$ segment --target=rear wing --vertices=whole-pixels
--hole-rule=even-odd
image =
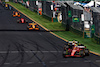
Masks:
[[[85,46],[77,46],[75,47],[81,48],[85,48]]]

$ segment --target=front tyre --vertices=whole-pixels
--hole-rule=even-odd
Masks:
[[[17,23],[21,22],[19,21],[21,20],[17,20]]]
[[[64,46],[64,50],[68,49],[69,47],[70,46],[66,45]]]
[[[65,58],[66,55],[68,55],[68,50],[64,51],[63,52],[63,57]]]
[[[28,20],[25,20],[26,23],[28,23]]]

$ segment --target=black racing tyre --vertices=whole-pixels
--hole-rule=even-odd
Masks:
[[[28,32],[29,30],[29,28],[27,27]]]
[[[63,56],[65,59],[65,55],[68,55],[68,51],[66,50],[67,51],[63,51]]]
[[[26,23],[28,23],[28,20],[25,20]]]
[[[9,10],[12,10],[12,8],[9,8]]]
[[[15,14],[12,14],[12,18],[13,16]]]
[[[40,27],[39,30],[37,31],[40,31]]]
[[[21,20],[17,20],[17,23],[21,22],[19,21]]]
[[[89,53],[90,55],[89,49],[85,49],[85,56],[89,56]]]
[[[10,9],[13,10],[13,7]]]
[[[80,44],[77,45],[80,46],[85,46],[82,44],[78,45]]]
[[[4,8],[4,3],[3,6]]]
[[[69,47],[67,44],[66,46],[67,50]]]
[[[66,51],[63,52],[63,55],[64,59],[66,54],[65,53]]]
[[[64,50],[68,49],[70,47],[68,45],[64,45]]]
[[[80,50],[79,54],[80,54],[81,57],[84,57],[85,53],[84,50]]]
[[[82,43],[81,46],[84,46]]]

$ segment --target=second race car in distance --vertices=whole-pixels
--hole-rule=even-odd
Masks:
[[[9,5],[7,4],[5,4],[5,9],[9,9]]]
[[[5,2],[1,2],[3,7],[5,7]]]
[[[27,27],[28,30],[39,30],[39,28],[37,24],[35,23],[29,23]]]
[[[11,6],[9,6],[9,10],[13,10],[13,7]]]
[[[13,15],[12,13],[13,17],[20,17],[20,13],[18,12],[13,11]]]
[[[63,57],[80,57],[89,56],[90,52],[88,51],[90,50],[86,48],[86,45],[85,47],[82,43],[81,45],[78,41],[68,41],[66,45],[64,46]]]
[[[28,20],[24,19],[25,18],[20,18],[22,19],[17,20],[17,23],[28,23]]]

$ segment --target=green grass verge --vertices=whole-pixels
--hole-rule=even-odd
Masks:
[[[23,6],[22,5],[10,2],[9,3],[11,4],[21,11],[29,16],[36,21],[41,24],[45,27],[50,30],[64,30],[64,29],[60,23],[56,22],[53,23],[46,19],[41,16],[37,15],[38,14],[29,10]],[[97,43],[92,42],[92,40],[88,38],[83,38],[69,31],[64,31],[66,32],[54,32],[54,33],[67,40],[78,40],[78,41],[86,46],[88,47],[86,48],[88,48],[92,51],[99,53],[100,53],[100,45],[96,44]]]
[[[60,24],[62,23],[54,22],[52,24],[52,22],[44,18],[42,18],[44,17],[39,15],[35,12],[33,12],[26,8],[20,4],[11,2],[9,2],[9,3],[18,9],[22,12],[29,16],[31,18],[39,23],[45,27],[50,30],[65,30],[65,28]]]
[[[67,40],[76,40],[83,44],[89,49],[94,52],[100,53],[100,45],[96,44],[97,43],[92,42],[91,38],[83,38],[69,31],[64,31],[66,32],[54,32],[54,33]]]

